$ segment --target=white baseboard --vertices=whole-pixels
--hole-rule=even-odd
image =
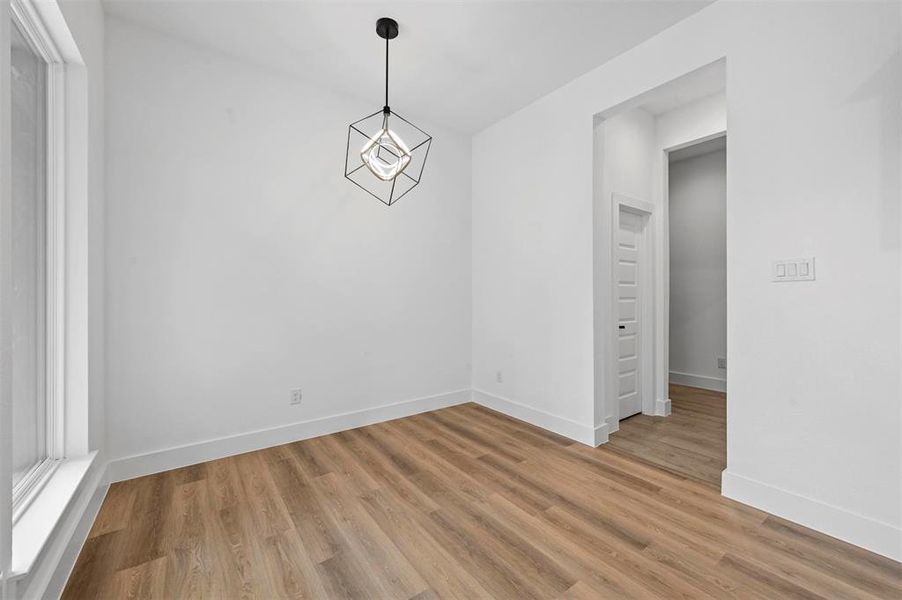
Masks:
[[[586,425],[521,404],[512,400],[475,389],[471,392],[473,402],[544,429],[593,447],[606,442],[608,438],[608,429],[606,423],[593,427]]]
[[[669,374],[669,383],[690,386],[714,391],[727,392],[726,380],[724,379],[686,373],[671,371]]]
[[[160,472],[243,453],[329,434],[447,407],[470,401],[470,390],[466,389],[317,419],[200,442],[122,458],[110,462],[108,469],[108,482],[115,482]]]
[[[654,416],[670,416],[672,411],[671,410],[671,400],[668,398],[664,399],[655,399],[655,409]]]
[[[902,529],[849,511],[730,472],[726,469],[722,475],[722,495],[834,537],[898,561],[902,561]]]
[[[597,447],[608,442],[609,440],[609,432],[607,423],[603,423],[594,427],[593,434],[593,443],[591,444],[593,447]]]

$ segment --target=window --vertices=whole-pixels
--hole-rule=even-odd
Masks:
[[[10,311],[11,332],[12,442],[12,481],[14,517],[22,511],[52,473],[62,456],[62,448],[56,433],[62,430],[62,410],[57,410],[59,393],[53,375],[59,349],[53,336],[62,324],[48,318],[58,305],[56,298],[59,287],[53,283],[62,263],[53,260],[61,242],[54,234],[54,222],[59,216],[49,174],[57,159],[52,156],[54,125],[51,121],[53,96],[52,65],[45,46],[29,30],[27,23],[13,12],[10,17],[10,95],[11,137],[10,141],[11,231],[11,281],[12,287]]]
[[[11,0],[0,18],[0,39],[5,51],[0,54],[0,187],[0,239],[3,256],[0,268],[0,435],[4,447],[0,453],[0,587],[13,597],[43,597],[47,578],[28,576],[40,563],[42,552],[62,530],[71,502],[81,490],[85,499],[92,493],[99,471],[91,471],[98,453],[90,447],[90,395],[87,359],[91,326],[87,308],[89,293],[89,195],[94,188],[89,175],[89,74],[59,2],[52,0]],[[16,588],[20,583],[27,586],[18,596]]]
[[[13,486],[18,485],[46,456],[45,341],[46,306],[45,295],[46,266],[45,255],[46,172],[45,168],[46,66],[14,21],[11,28],[11,110],[12,132],[11,156],[13,305],[12,334],[13,432]]]

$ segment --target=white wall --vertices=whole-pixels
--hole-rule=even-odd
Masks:
[[[618,193],[647,202],[652,202],[652,189],[653,167],[651,159],[656,149],[655,118],[642,108],[634,108],[603,121],[604,133],[604,142],[602,186],[609,204],[611,193]]]
[[[755,3],[719,2],[478,134],[473,142],[473,386],[490,389],[497,365],[505,366],[506,396],[527,410],[540,410],[587,427],[593,426],[593,317],[592,186],[593,116],[674,78],[726,56],[729,130],[727,229],[730,392],[726,494],[883,553],[900,557],[900,342],[899,179],[900,6],[871,3]],[[808,284],[771,284],[769,274],[772,259],[816,255],[819,280]]]
[[[583,128],[591,136],[592,116],[574,126],[529,133],[534,127],[554,124],[556,119],[539,104],[530,109],[531,118],[506,120],[473,138],[472,253],[473,318],[472,383],[477,400],[542,426],[588,442],[593,439],[594,406],[582,401],[593,396],[592,214],[590,204],[578,220],[568,209],[568,190],[576,188],[584,195],[592,194],[592,181],[577,174],[591,164],[592,139],[588,140],[585,153],[571,153],[575,164],[547,154],[542,144],[565,150]],[[590,262],[572,259],[586,256]]]
[[[725,371],[717,368],[716,357],[726,357],[727,344],[726,331],[726,151],[720,150],[670,163],[669,180],[670,327],[669,346],[671,380],[722,391],[725,386]]]
[[[382,106],[377,94],[370,105],[348,99],[238,60],[110,18],[107,22],[107,193],[108,435],[110,455],[117,459],[470,388],[470,143],[466,137],[418,122],[435,137],[421,185],[389,209],[341,177],[348,123]],[[290,388],[303,388],[303,404],[289,407]],[[224,444],[224,454],[241,448]]]

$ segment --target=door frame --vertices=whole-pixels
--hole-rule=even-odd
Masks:
[[[654,396],[655,382],[654,359],[655,337],[655,273],[660,268],[656,260],[656,210],[652,203],[634,198],[614,191],[611,195],[612,214],[611,223],[611,322],[614,327],[610,329],[608,337],[609,374],[608,397],[612,399],[608,428],[608,434],[619,430],[620,413],[619,394],[619,372],[618,347],[619,331],[616,327],[619,322],[619,308],[617,282],[618,253],[620,222],[620,211],[624,210],[643,217],[644,223],[640,239],[637,281],[643,287],[640,302],[640,327],[637,346],[641,378],[638,382],[643,414],[655,414],[655,400]]]

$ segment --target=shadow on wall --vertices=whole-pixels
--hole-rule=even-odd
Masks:
[[[881,117],[880,140],[878,152],[882,159],[880,166],[883,191],[881,226],[879,240],[879,248],[887,250],[895,250],[900,248],[900,231],[902,231],[902,164],[895,164],[891,157],[898,155],[902,146],[902,52],[897,52],[886,60],[884,64],[869,75],[848,99],[849,104],[878,100],[881,108]]]

